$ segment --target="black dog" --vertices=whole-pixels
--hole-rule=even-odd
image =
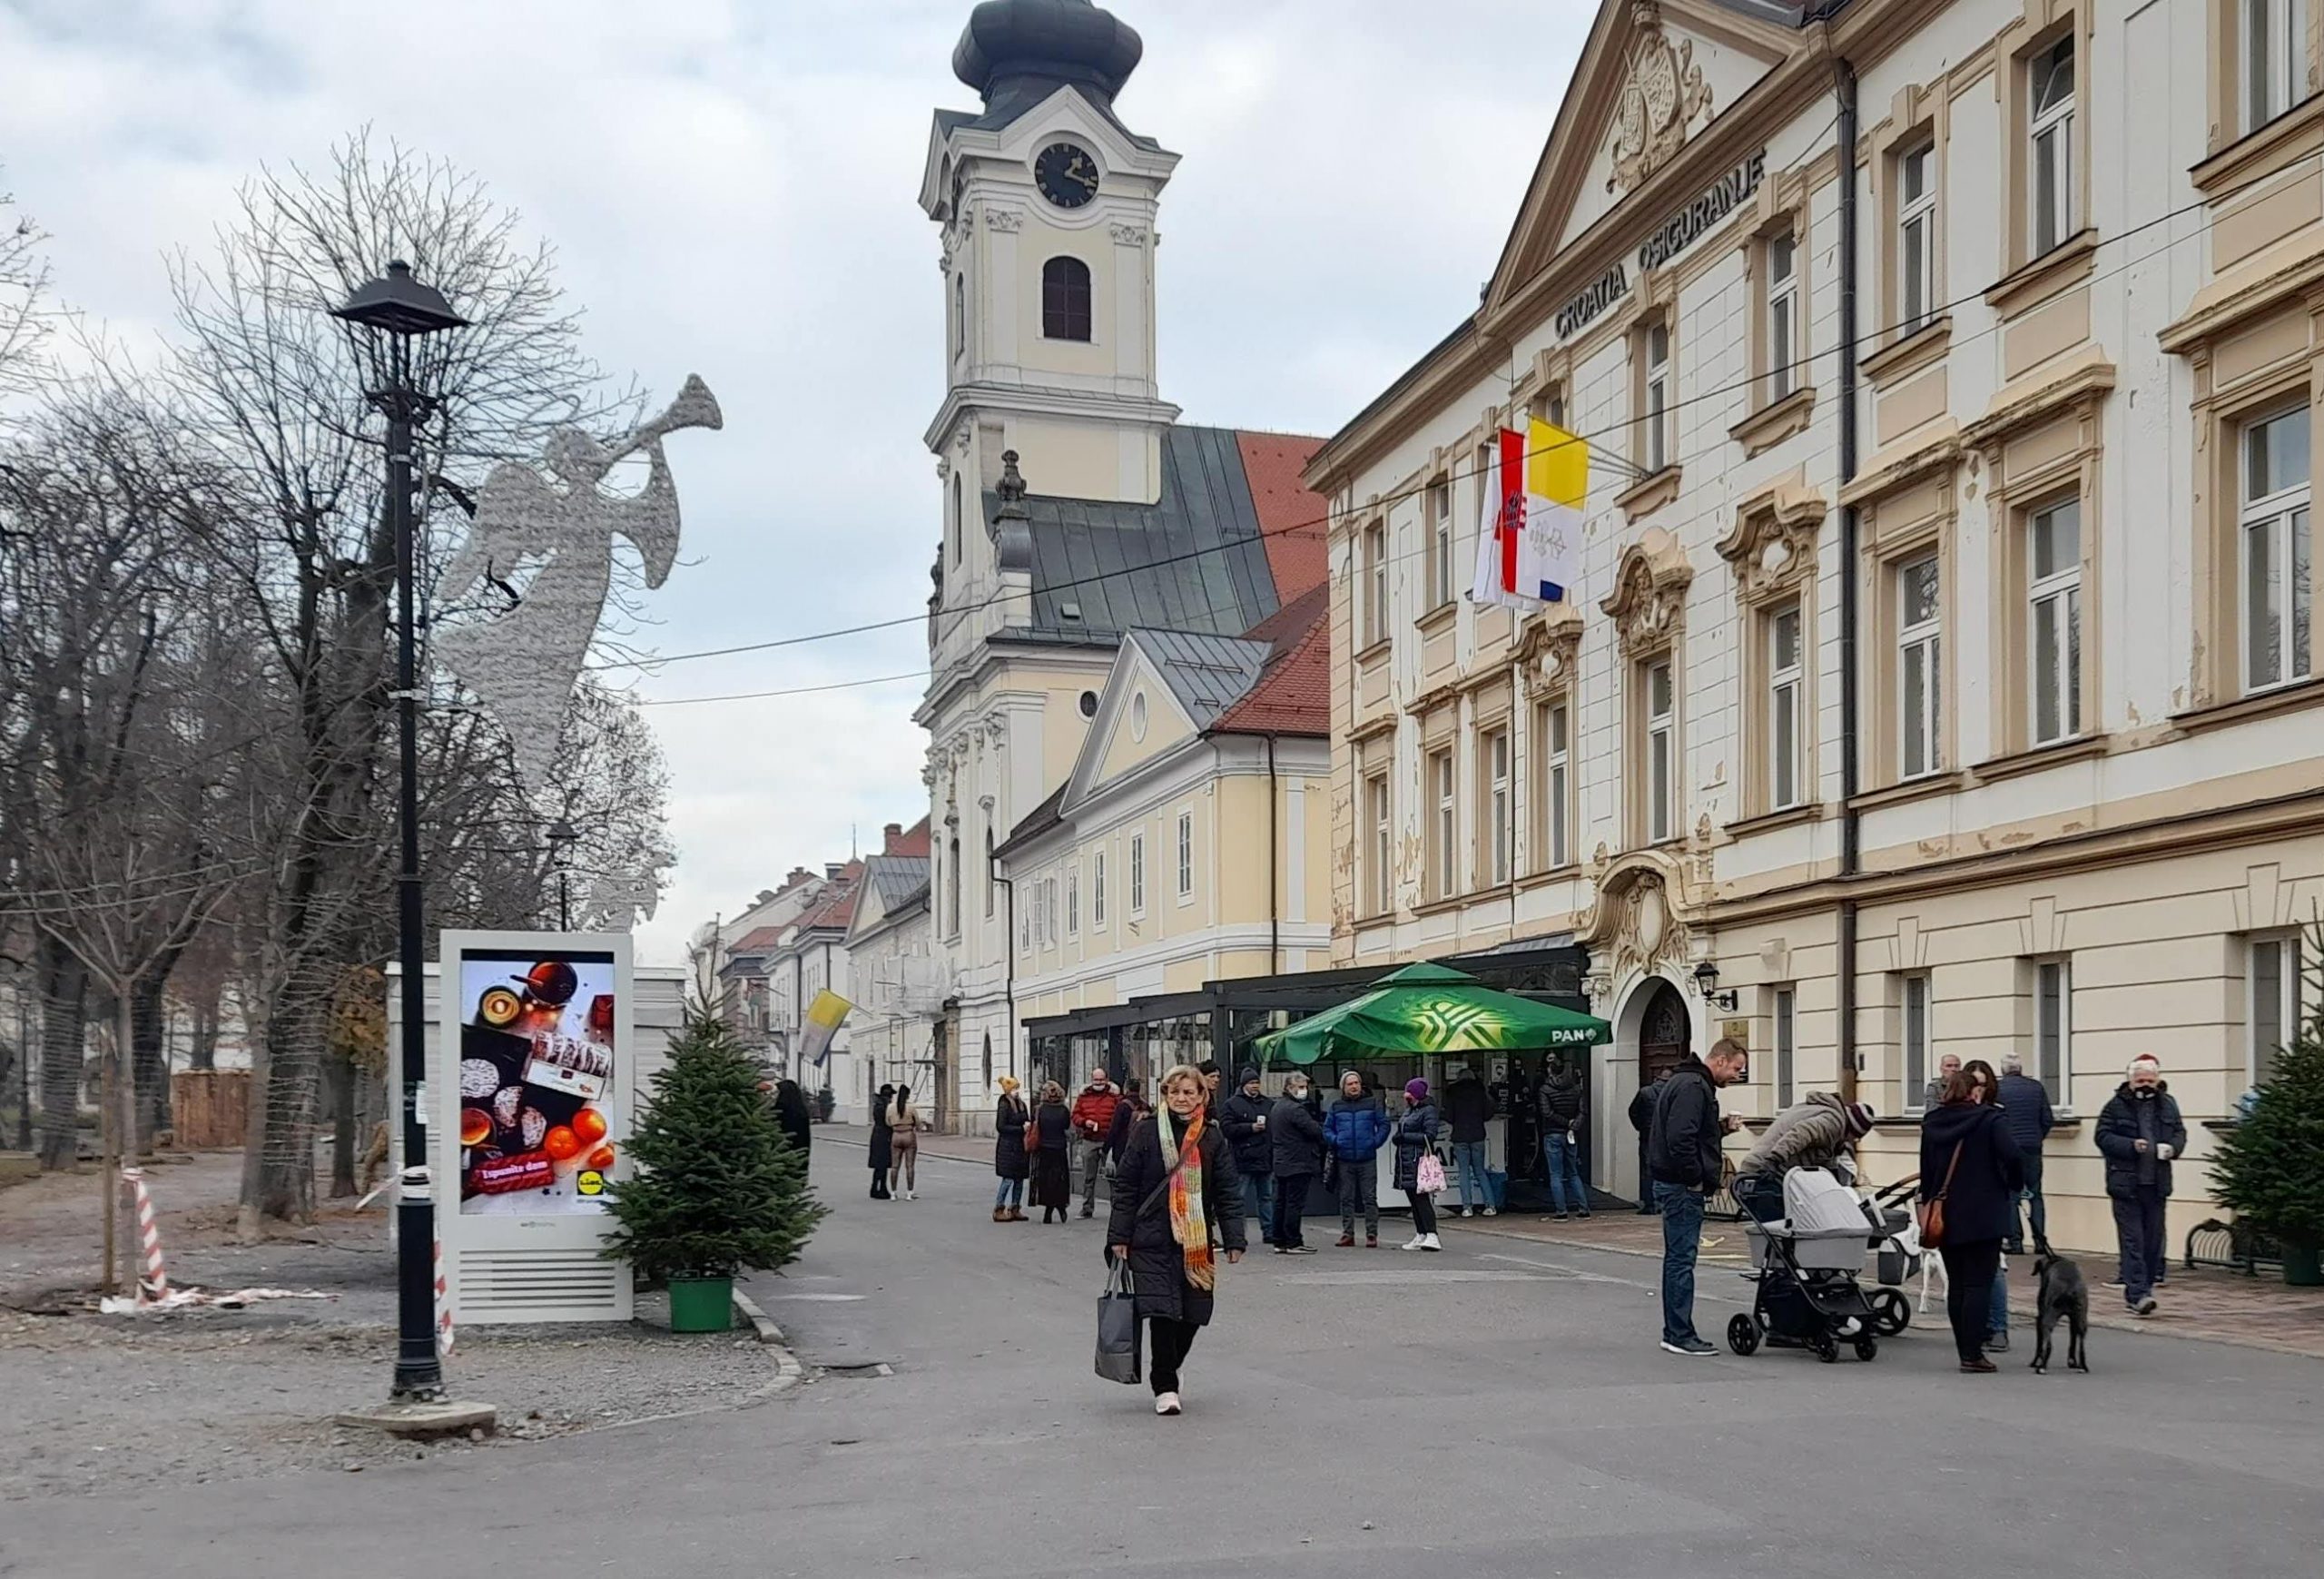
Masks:
[[[2051,1356],[2054,1328],[2062,1318],[2069,1325],[2068,1368],[2087,1373],[2086,1338],[2089,1324],[2089,1298],[2086,1284],[2077,1264],[2055,1252],[2044,1239],[2037,1237],[2035,1268],[2038,1283],[2036,1313],[2037,1340],[2031,1367],[2038,1374],[2045,1374]]]

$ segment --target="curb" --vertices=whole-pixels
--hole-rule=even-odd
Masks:
[[[781,1327],[749,1296],[738,1288],[732,1292],[734,1307],[752,1328],[759,1344],[772,1347],[779,1374],[774,1382],[753,1394],[747,1404],[755,1404],[775,1396],[805,1381],[804,1367],[789,1347]]]

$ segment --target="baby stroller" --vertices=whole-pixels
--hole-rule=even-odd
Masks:
[[[1855,1191],[1822,1169],[1797,1169],[1784,1177],[1785,1219],[1746,1227],[1757,1276],[1757,1289],[1751,1312],[1734,1317],[1728,1328],[1728,1347],[1740,1357],[1754,1354],[1761,1346],[1807,1348],[1826,1363],[1837,1361],[1842,1342],[1850,1343],[1858,1360],[1871,1361],[1878,1352],[1875,1306],[1857,1284],[1877,1239],[1884,1234]]]
[[[1866,1206],[1881,1225],[1876,1258],[1878,1287],[1866,1295],[1874,1309],[1873,1331],[1883,1338],[1903,1332],[1910,1323],[1915,1308],[1902,1288],[1915,1276],[1922,1278],[1922,1309],[1925,1311],[1929,1274],[1943,1278],[1942,1268],[1933,1253],[1924,1250],[1911,1203],[1917,1191],[1917,1173],[1872,1193]]]

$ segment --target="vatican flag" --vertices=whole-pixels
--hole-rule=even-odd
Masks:
[[[800,1050],[803,1063],[811,1062],[819,1068],[826,1063],[833,1039],[853,1004],[830,990],[821,990],[811,1002],[802,1028]]]
[[[1585,439],[1540,419],[1531,421],[1526,443],[1524,538],[1519,548],[1518,589],[1545,602],[1572,601],[1580,577],[1582,524],[1588,489],[1589,448]]]

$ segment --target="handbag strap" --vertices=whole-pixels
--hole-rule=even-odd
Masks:
[[[1939,1189],[1930,1200],[1942,1202],[1946,1197],[1966,1141],[1957,1141]]]

